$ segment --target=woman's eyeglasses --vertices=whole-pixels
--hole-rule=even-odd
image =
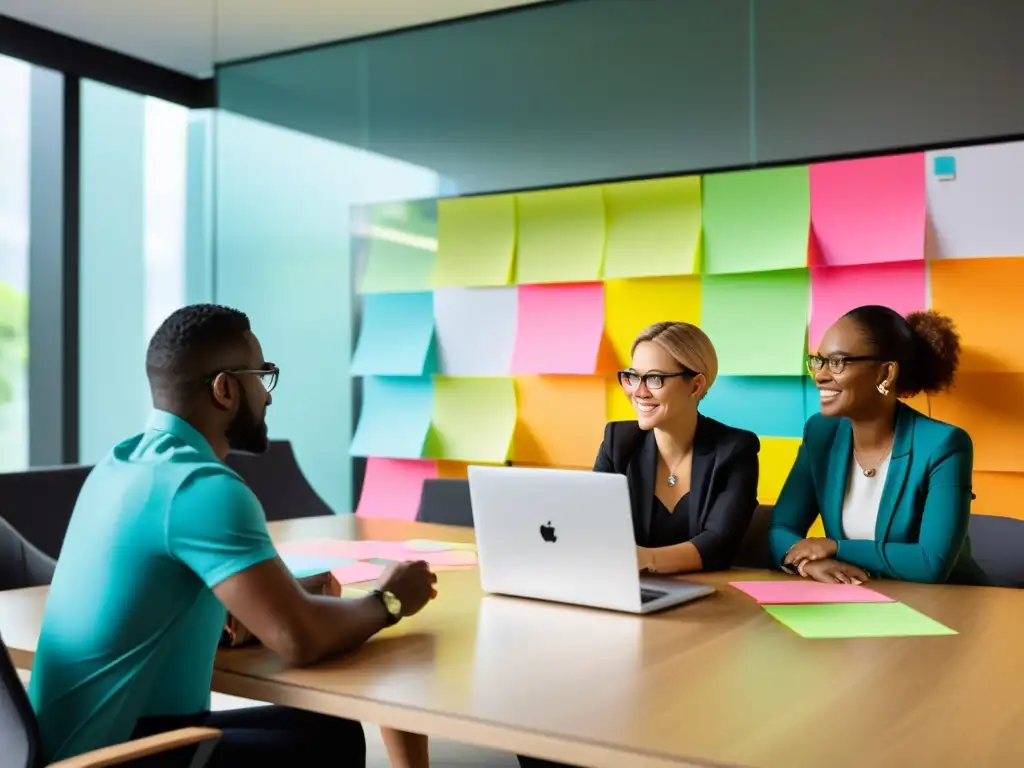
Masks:
[[[807,356],[807,367],[812,373],[821,370],[826,364],[832,374],[837,375],[843,373],[847,364],[852,362],[873,361],[877,361],[878,358],[870,356],[852,356],[834,355],[826,358],[815,354],[811,354]]]
[[[640,374],[634,371],[618,371],[618,379],[621,386],[631,390],[638,388],[642,381],[649,390],[658,390],[664,386],[665,380],[678,377],[691,378],[697,373],[690,371],[685,371],[673,373],[654,373]]]

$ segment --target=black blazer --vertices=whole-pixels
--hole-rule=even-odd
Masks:
[[[690,540],[700,553],[704,570],[720,570],[729,568],[740,547],[757,505],[759,439],[751,432],[731,427],[704,416],[699,416],[693,447],[689,504],[690,530],[698,532]],[[608,422],[594,469],[598,472],[625,474],[628,479],[636,543],[647,547],[650,532],[658,456],[653,430],[642,431],[636,421]]]

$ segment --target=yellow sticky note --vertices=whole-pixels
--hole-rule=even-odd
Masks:
[[[630,366],[632,345],[636,336],[651,324],[663,321],[678,321],[696,324],[700,322],[702,289],[700,276],[649,278],[610,280],[605,281],[605,308],[606,330],[620,364],[624,367]]]
[[[701,180],[698,176],[636,181],[610,185],[604,188],[608,227],[604,271],[604,278],[643,277],[692,274],[698,271],[701,240]]]
[[[590,282],[599,280],[603,261],[606,234],[604,200],[601,186],[595,185],[524,193],[517,197],[518,222],[515,282],[519,284]]]
[[[800,438],[760,437],[758,501],[762,504],[774,504],[777,500],[787,477],[795,461],[801,442]]]
[[[469,462],[502,463],[508,458],[517,417],[515,385],[512,378],[456,378],[439,376],[434,379],[433,417],[425,453],[430,458]]]
[[[621,421],[636,420],[637,417],[629,396],[623,389],[616,377],[612,376],[607,382],[607,402],[607,421]]]
[[[604,378],[599,376],[521,376],[516,379],[518,421],[513,446],[512,459],[518,463],[571,468],[591,468],[600,446],[604,429],[607,392]],[[567,402],[573,404],[571,408],[566,407]]]
[[[496,286],[510,284],[516,244],[516,203],[513,195],[500,195],[438,200],[438,236],[437,251],[431,279],[431,286]]]

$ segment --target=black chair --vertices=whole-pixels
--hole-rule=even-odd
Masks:
[[[761,569],[769,569],[773,568],[768,540],[768,530],[774,505],[760,505],[755,509],[752,519],[733,564],[734,568]]]
[[[271,441],[268,450],[262,454],[230,453],[225,462],[239,474],[256,495],[263,507],[268,521],[283,520],[336,514],[311,487],[296,460],[289,440]]]
[[[5,590],[47,585],[51,583],[55,567],[55,561],[30,543],[4,519],[0,518],[0,590]]]
[[[0,636],[0,754],[3,768],[44,768],[41,738],[37,721],[26,692],[5,645]],[[96,768],[100,766],[131,765],[144,758],[179,750],[187,750],[194,755],[192,764],[193,768],[201,768],[206,765],[221,735],[219,730],[207,728],[186,728],[109,747],[50,764],[50,768]]]
[[[972,545],[972,553],[976,561],[989,578],[996,586],[1018,588],[1024,588],[1024,525],[1024,521],[997,516],[977,514],[971,516],[969,531]]]
[[[29,542],[51,558],[57,559],[79,493],[92,467],[81,465],[70,465],[35,469],[22,472],[0,474],[0,515]]]
[[[443,478],[441,479],[428,479],[424,481],[416,520],[420,522],[469,527],[474,527],[468,480]]]

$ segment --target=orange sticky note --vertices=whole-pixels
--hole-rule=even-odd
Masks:
[[[437,463],[437,477],[451,479],[466,479],[468,476],[468,464],[463,462],[440,460]]]
[[[525,376],[516,378],[516,390],[518,406],[518,420],[513,445],[513,460],[518,463],[571,468],[591,468],[600,446],[605,424],[606,402],[606,383],[602,376]]]
[[[1024,257],[937,260],[930,263],[932,308],[953,318],[961,336],[962,350],[960,371],[966,372],[1005,372],[1024,373],[1024,360],[1020,353],[1020,339],[1024,334],[1024,303],[1020,298],[1020,286],[1024,284]]]
[[[962,427],[970,434],[974,447],[974,470],[980,472],[1024,472],[1024,440],[1021,435],[1024,428],[1024,374],[974,374],[959,375],[955,387],[951,392],[929,398],[932,417]]]
[[[1024,506],[1020,503],[1024,495],[1024,473],[986,472],[974,472],[972,489],[975,497],[972,503],[972,514],[981,514],[1024,519]]]

